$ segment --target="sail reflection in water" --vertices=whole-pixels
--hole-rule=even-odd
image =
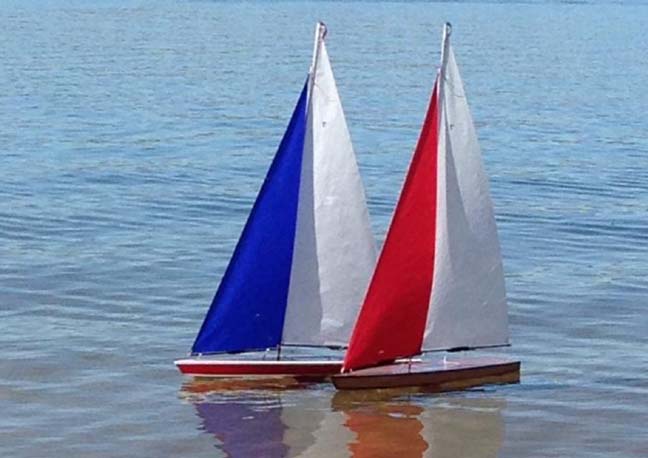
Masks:
[[[457,457],[497,457],[504,438],[504,423],[501,413],[506,401],[489,398],[461,398],[450,396],[431,397],[414,394],[379,392],[333,392],[322,386],[303,386],[293,382],[278,384],[272,381],[261,388],[223,381],[194,381],[184,384],[181,396],[193,403],[201,423],[200,428],[217,438],[217,447],[227,457],[303,457],[307,458],[368,457],[430,458]]]
[[[448,398],[438,405],[424,410],[420,418],[424,426],[422,434],[430,447],[424,456],[439,458],[451,457],[480,458],[497,457],[504,440],[505,426],[501,412],[506,406],[504,399],[482,398],[474,399]]]
[[[501,412],[505,405],[504,400],[494,399],[468,399],[448,397],[435,398],[432,405],[428,405],[430,398],[414,396],[410,397],[396,396],[375,391],[367,397],[357,392],[340,392],[335,395],[333,402],[334,409],[343,411],[346,417],[345,425],[355,433],[356,439],[348,445],[349,456],[356,458],[373,457],[377,458],[398,456],[400,458],[497,457],[504,438],[504,423]]]
[[[303,457],[307,458],[326,457],[349,457],[345,444],[354,439],[344,424],[344,415],[340,412],[332,412],[330,408],[331,391],[309,389],[288,380],[285,385],[269,383],[260,388],[251,385],[246,387],[240,384],[223,386],[222,382],[194,382],[184,384],[182,395],[193,403],[201,420],[201,429],[211,433],[218,441],[217,447],[228,457]]]
[[[287,457],[287,448],[281,439],[286,429],[280,418],[280,409],[276,404],[277,400],[270,397],[261,397],[251,396],[241,398],[233,402],[199,403],[195,404],[198,415],[202,418],[204,429],[214,435],[221,443],[220,447],[228,457],[265,456],[272,458]]]
[[[356,436],[355,440],[347,445],[351,456],[355,458],[374,457],[386,457],[397,456],[403,458],[421,457],[428,448],[428,444],[421,435],[423,427],[419,417],[423,411],[423,407],[405,402],[381,402],[358,407],[343,408],[346,418],[345,424]]]

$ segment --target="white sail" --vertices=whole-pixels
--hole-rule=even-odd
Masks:
[[[437,207],[437,226],[432,294],[423,346],[425,350],[489,346],[509,343],[507,307],[502,263],[487,175],[484,170],[477,138],[460,75],[449,40],[449,26],[445,30],[439,91],[440,117],[438,154]]]
[[[296,237],[285,321],[282,342],[287,344],[346,345],[375,264],[376,254],[375,240],[372,234],[363,186],[325,44],[323,24],[317,30],[313,67],[311,71],[310,97],[307,131],[302,162],[302,176],[298,208]]]

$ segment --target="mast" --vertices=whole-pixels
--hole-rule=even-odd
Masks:
[[[309,69],[307,83],[307,98],[306,109],[307,123],[305,135],[307,138],[305,142],[309,140],[312,135],[312,116],[310,116],[312,108],[312,99],[313,87],[315,83],[315,73],[319,59],[320,49],[326,34],[326,27],[324,23],[319,20],[316,24],[312,58],[311,65]],[[276,359],[278,362],[281,358],[281,347],[283,343],[283,331],[282,334],[282,339],[278,342]],[[302,175],[302,180],[305,178]]]
[[[450,38],[452,31],[452,25],[448,22],[446,22],[443,27],[442,36],[442,43],[440,64],[439,71],[443,80],[445,77],[445,70],[447,63],[447,59],[450,52]]]
[[[433,286],[422,348],[426,351],[436,350],[471,349],[508,345],[508,313],[501,255],[488,177],[485,171],[476,131],[469,108],[465,91],[450,40],[452,30],[450,24],[445,24],[443,30],[439,83],[440,117],[438,149],[436,252],[434,266]]]
[[[326,26],[323,22],[319,21],[316,25],[315,30],[315,36],[314,40],[312,61],[309,70],[308,78],[309,80],[308,101],[309,99],[308,108],[310,112],[312,96],[312,88],[314,84],[315,80],[315,74],[318,64],[321,46],[326,36],[327,30]]]
[[[322,22],[316,25],[312,64],[309,73],[309,99],[299,195],[297,226],[288,302],[281,343],[300,346],[343,346],[347,344],[358,310],[375,264],[376,246],[370,223],[363,184],[325,41],[327,29]]]

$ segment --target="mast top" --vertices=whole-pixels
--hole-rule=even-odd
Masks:
[[[318,38],[322,40],[326,38],[327,32],[327,27],[325,23],[321,21],[318,21],[317,26],[317,32]]]
[[[444,78],[445,69],[449,48],[449,39],[452,32],[452,26],[450,22],[446,22],[443,27],[442,40],[441,59],[439,71],[441,74],[442,78]]]
[[[450,36],[452,32],[452,25],[450,22],[446,22],[444,25],[444,34],[446,38]]]
[[[312,84],[312,80],[318,60],[320,51],[320,43],[323,43],[325,38],[327,34],[327,28],[324,22],[318,21],[316,25],[314,44],[312,60],[311,65],[309,71],[309,76],[310,84]]]

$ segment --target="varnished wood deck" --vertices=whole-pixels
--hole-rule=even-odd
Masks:
[[[332,380],[336,388],[341,390],[356,389],[367,389],[409,387],[424,387],[427,392],[437,392],[461,390],[481,385],[518,383],[520,379],[520,362],[499,358],[466,358],[450,361],[403,363],[363,369],[333,376]]]

